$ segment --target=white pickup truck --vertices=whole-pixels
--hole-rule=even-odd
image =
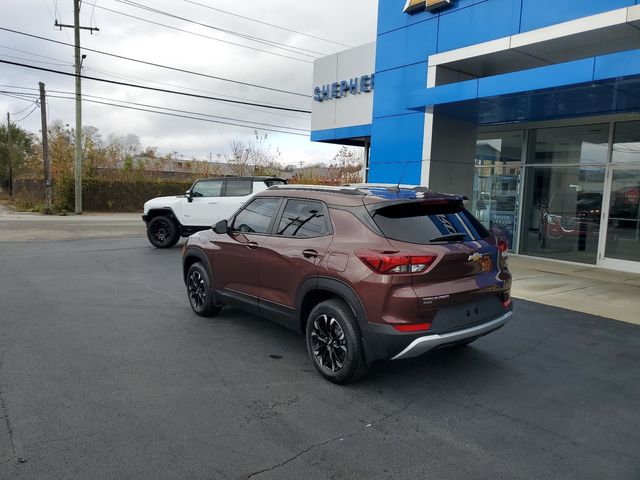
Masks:
[[[229,218],[250,198],[255,194],[265,190],[272,186],[286,183],[284,179],[269,177],[227,177],[221,178],[199,180],[195,182],[185,195],[153,198],[144,204],[144,212],[142,218],[146,225],[148,238],[152,245],[158,248],[171,248],[178,242],[179,238],[188,236],[198,231],[205,230],[209,228],[220,220]]]

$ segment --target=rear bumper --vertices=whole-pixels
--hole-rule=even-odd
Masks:
[[[368,357],[371,361],[381,359],[399,359],[415,357],[441,346],[461,342],[488,334],[506,324],[512,315],[512,307],[476,323],[461,325],[457,328],[441,331],[427,331],[419,333],[400,333],[389,324],[377,324],[366,322],[360,324],[364,346]]]
[[[500,328],[507,323],[513,312],[509,311],[499,317],[483,324],[457,331],[444,334],[435,334],[423,336],[415,339],[405,348],[399,353],[392,358],[392,360],[404,359],[419,356],[431,350],[443,345],[451,344],[473,338],[482,336]]]

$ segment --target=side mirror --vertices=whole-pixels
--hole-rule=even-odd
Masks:
[[[227,220],[221,220],[214,225],[213,230],[215,233],[220,234],[225,234],[229,233],[229,226]]]
[[[189,203],[191,203],[193,201],[192,192],[191,190],[187,190],[185,193],[185,195]]]

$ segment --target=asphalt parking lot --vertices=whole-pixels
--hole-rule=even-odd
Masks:
[[[523,301],[516,301],[513,321],[504,328],[464,349],[435,352],[419,359],[376,364],[362,382],[342,388],[319,378],[307,357],[303,338],[278,326],[234,310],[225,310],[218,318],[204,319],[191,314],[184,292],[180,268],[180,247],[167,251],[154,250],[142,237],[25,243],[0,243],[0,479],[188,479],[286,479],[290,478],[365,479],[634,479],[640,479],[640,326],[633,325]]]

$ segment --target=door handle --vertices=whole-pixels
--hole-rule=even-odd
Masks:
[[[213,205],[218,204],[218,202],[208,202],[208,204]]]
[[[306,249],[308,250],[304,250],[302,253],[305,258],[312,259],[316,258],[319,256],[318,252],[312,249]]]
[[[250,249],[257,249],[259,247],[258,243],[254,242],[248,242],[247,244],[246,242],[246,247]]]

